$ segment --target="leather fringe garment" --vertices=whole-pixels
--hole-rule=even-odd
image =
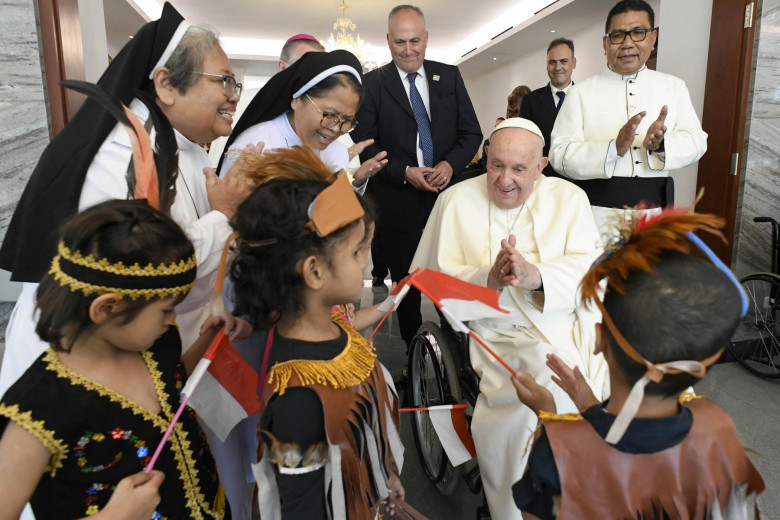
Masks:
[[[548,436],[560,477],[562,493],[557,519],[630,519],[643,518],[649,520],[661,517],[661,510],[671,518],[685,520],[702,520],[720,517],[730,499],[744,491],[745,495],[758,494],[764,490],[764,481],[746,455],[732,420],[720,407],[704,399],[695,399],[685,404],[693,414],[693,424],[686,439],[676,446],[652,454],[633,454],[621,452],[605,442],[587,421],[567,416],[542,420]],[[720,511],[712,511],[719,506]]]
[[[389,479],[391,471],[397,471],[394,465],[402,466],[402,448],[399,433],[398,401],[393,389],[387,383],[387,373],[374,356],[373,364],[361,380],[350,386],[338,388],[330,385],[328,376],[320,378],[320,383],[302,382],[300,378],[311,379],[300,374],[297,369],[286,370],[281,383],[287,382],[281,389],[271,384],[266,384],[263,391],[261,415],[272,395],[292,387],[306,386],[316,392],[323,406],[328,445],[328,460],[326,466],[326,486],[331,485],[332,519],[375,520],[380,502],[389,496]],[[356,345],[360,350],[373,349],[364,338],[342,320],[335,319],[347,332],[349,339],[348,345],[340,355],[324,364],[349,364],[350,350]],[[267,478],[259,478],[258,483],[273,484],[268,473],[268,454],[264,457],[265,445],[261,440],[258,447],[258,458]],[[269,504],[261,494],[261,510],[264,518],[275,518],[275,514],[262,507]],[[278,364],[271,372],[271,378],[275,377],[281,368]],[[287,363],[310,363],[306,359]],[[324,369],[324,373],[330,371],[330,367]]]

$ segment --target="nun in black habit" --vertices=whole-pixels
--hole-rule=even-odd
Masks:
[[[350,159],[347,147],[338,141],[339,137],[352,131],[358,124],[355,115],[363,99],[362,68],[358,59],[350,51],[336,50],[331,52],[308,52],[286,69],[273,76],[252,100],[235,126],[225,146],[226,153],[221,157],[218,170],[222,176],[233,165],[239,153],[249,145],[262,142],[267,150],[297,146],[307,146],[335,171],[348,169]],[[361,193],[365,190],[366,181],[386,164],[386,152],[380,152],[373,158],[365,162],[352,173],[354,188]],[[361,150],[374,141],[359,144]]]

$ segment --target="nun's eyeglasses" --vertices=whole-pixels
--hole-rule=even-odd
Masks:
[[[242,91],[243,87],[242,83],[236,82],[235,78],[227,75],[216,74],[212,73],[200,72],[191,72],[194,74],[206,76],[217,77],[221,78],[223,82],[223,89],[225,94],[230,97],[234,94],[240,96]]]
[[[307,98],[311,103],[320,113],[322,117],[319,125],[323,128],[333,129],[334,126],[338,128],[341,133],[350,133],[358,125],[358,121],[355,119],[348,120],[346,119],[342,119],[334,114],[322,111],[314,102],[308,94],[305,94]]]

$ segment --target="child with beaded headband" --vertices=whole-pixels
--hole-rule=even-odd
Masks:
[[[231,316],[212,316],[202,326],[200,339],[183,355],[177,327],[171,327],[175,318],[174,306],[185,297],[195,281],[197,264],[192,244],[176,223],[143,201],[107,201],[78,214],[65,224],[50,270],[39,285],[37,304],[40,314],[36,333],[51,345],[0,399],[0,486],[3,490],[0,518],[17,518],[28,500],[37,518],[125,518],[130,519],[225,518],[225,501],[207,445],[192,412],[180,420],[157,461],[156,470],[147,474],[142,471],[162,438],[178,406],[181,387],[222,323],[236,338],[248,334],[248,324]]]
[[[526,518],[687,518],[694,519],[747,518],[747,496],[763,492],[764,482],[747,457],[731,420],[715,403],[687,395],[685,390],[705,375],[706,369],[720,356],[746,306],[746,298],[736,278],[693,232],[699,230],[721,236],[722,219],[714,216],[668,210],[656,217],[644,216],[617,233],[619,240],[593,265],[580,284],[584,301],[601,309],[603,324],[597,324],[597,350],[603,353],[610,369],[611,396],[607,402],[598,403],[577,368],[573,371],[553,355],[548,356],[548,365],[558,376],[553,378],[572,398],[582,413],[557,416],[550,393],[526,374],[516,373],[513,379],[520,400],[539,413],[540,425],[523,478],[512,487],[516,502]],[[601,280],[607,280],[603,302],[599,299]]]
[[[298,148],[274,152],[260,159],[259,170],[271,178],[260,185],[238,209],[234,226],[240,235],[230,273],[236,314],[247,316],[255,327],[269,330],[260,375],[262,385],[258,461],[253,467],[257,483],[260,512],[273,518],[326,518],[358,520],[375,519],[380,501],[388,499],[391,512],[405,496],[396,472],[402,463],[402,450],[398,433],[398,400],[388,372],[377,360],[373,347],[339,315],[330,313],[332,306],[359,299],[371,238],[366,222],[369,217],[342,172],[330,185],[325,179],[333,178],[326,166],[309,150]]]

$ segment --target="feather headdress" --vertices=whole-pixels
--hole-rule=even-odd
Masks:
[[[602,279],[607,279],[607,290],[612,289],[624,295],[624,282],[631,272],[638,271],[655,272],[655,264],[664,250],[673,250],[689,254],[696,248],[690,237],[695,231],[704,231],[725,240],[720,230],[725,224],[724,219],[715,215],[691,213],[685,208],[670,208],[656,215],[646,213],[630,221],[623,221],[616,226],[616,237],[613,243],[607,244],[606,250],[581,280],[582,299],[584,304],[589,305],[598,300],[599,286]]]
[[[606,442],[613,444],[619,442],[638,410],[644,397],[644,389],[651,381],[659,383],[666,374],[686,373],[698,378],[704,377],[707,368],[720,357],[721,351],[704,360],[674,360],[661,363],[653,363],[644,358],[630,343],[616,326],[599,297],[601,280],[607,280],[606,292],[612,290],[625,295],[625,282],[632,272],[657,272],[656,266],[662,253],[670,250],[688,254],[701,253],[724,272],[739,289],[742,298],[743,316],[747,307],[747,299],[736,277],[693,232],[704,231],[726,240],[720,230],[725,224],[723,219],[715,215],[688,213],[686,209],[675,209],[671,208],[656,215],[645,213],[641,217],[619,225],[614,243],[607,245],[607,249],[586,274],[580,284],[583,303],[587,306],[595,304],[602,313],[603,322],[619,347],[630,357],[647,368],[644,376],[635,383],[616,419],[605,438]]]

